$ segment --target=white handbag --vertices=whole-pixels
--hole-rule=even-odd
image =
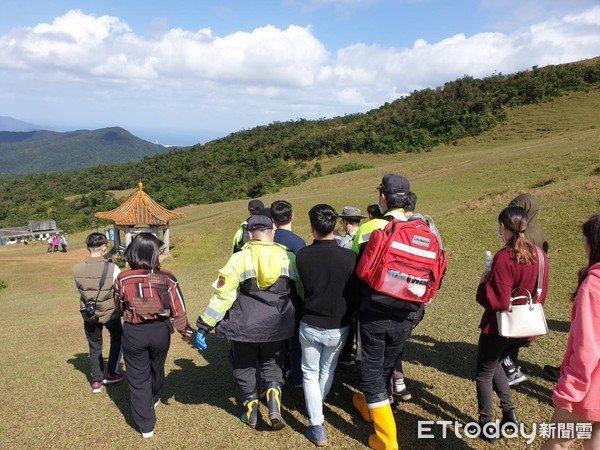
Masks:
[[[545,261],[541,252],[537,246],[538,262],[539,270],[537,284],[537,295],[538,302],[534,302],[531,293],[526,289],[516,287],[511,293],[509,309],[506,311],[498,311],[496,314],[499,335],[504,337],[513,338],[525,338],[545,335],[548,333],[548,329],[542,305],[539,301],[542,290],[541,286],[543,281]],[[526,300],[526,303],[521,305],[514,305],[512,302]],[[525,291],[526,295],[512,296],[517,292]]]

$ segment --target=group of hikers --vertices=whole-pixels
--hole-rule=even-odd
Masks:
[[[145,439],[153,436],[171,333],[177,330],[185,341],[194,340],[200,353],[208,350],[206,335],[213,331],[230,343],[229,360],[242,398],[241,421],[253,428],[260,422],[259,401],[264,397],[268,407],[268,423],[276,431],[286,426],[281,410],[283,380],[287,374],[294,386],[303,388],[308,420],[305,437],[318,447],[328,445],[323,404],[330,390],[338,361],[346,365],[359,364],[360,380],[351,401],[363,419],[374,426],[367,445],[374,449],[398,449],[398,435],[394,418],[395,396],[406,402],[412,398],[403,378],[402,353],[414,327],[424,318],[424,307],[440,286],[446,261],[440,235],[431,218],[415,213],[416,197],[404,175],[388,174],[382,178],[377,203],[368,207],[369,221],[357,207],[344,207],[339,215],[330,204],[315,204],[308,213],[313,241],[309,246],[291,230],[294,216],[290,202],[279,200],[266,207],[259,199],[248,202],[249,215],[233,238],[231,257],[218,272],[209,303],[196,322],[197,331],[190,326],[180,286],[174,274],[160,267],[160,254],[164,243],[150,232],[138,233],[124,252],[129,269],[123,271],[105,259],[107,237],[100,233],[91,233],[85,242],[90,256],[74,267],[74,283],[80,294],[80,307],[90,351],[92,393],[101,392],[103,387],[124,379],[119,370],[121,349],[127,371],[133,419]],[[528,193],[515,198],[498,216],[498,234],[504,245],[483,272],[475,299],[484,309],[477,352],[476,377],[479,437],[491,443],[498,438],[490,428],[517,429],[520,425],[509,387],[526,380],[517,363],[519,349],[530,344],[536,337],[511,338],[500,335],[495,313],[508,310],[515,288],[535,294],[537,304],[545,304],[549,277],[548,242],[537,221],[538,202]],[[589,262],[579,273],[579,284],[572,298],[571,327],[562,366],[544,368],[557,382],[552,397],[555,407],[552,423],[591,424],[589,439],[584,440],[584,448],[600,448],[600,213],[593,214],[582,226],[584,250]],[[543,444],[543,448],[565,448],[576,438],[557,434]],[[102,327],[108,328],[111,343],[106,372],[102,352]],[[499,396],[502,420],[493,421],[493,393]],[[346,235],[334,231],[339,220]]]
[[[59,251],[59,245],[61,248],[61,252],[66,254],[68,244],[66,236],[61,234],[56,234],[54,235],[48,235],[46,239],[47,247],[47,253],[49,254],[54,253]]]

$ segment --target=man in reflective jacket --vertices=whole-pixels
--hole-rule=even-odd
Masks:
[[[375,433],[370,436],[368,442],[370,449],[391,450],[398,449],[397,432],[391,405],[392,400],[391,380],[395,366],[405,344],[409,338],[414,321],[418,319],[422,304],[392,298],[373,289],[365,282],[361,282],[361,303],[359,315],[359,327],[362,350],[360,373],[360,382],[361,392],[354,393],[353,402],[365,421],[374,423]],[[386,174],[379,187],[379,207],[384,218],[376,218],[362,224],[356,233],[353,244],[353,249],[360,257],[373,231],[384,228],[390,222],[385,218],[391,218],[403,221],[408,221],[402,208],[405,203],[405,197],[410,191],[410,183],[405,177],[395,174]]]
[[[296,325],[299,281],[294,254],[282,246],[273,242],[273,222],[268,216],[257,215],[249,218],[247,228],[252,239],[238,252],[233,254],[225,266],[219,270],[218,278],[213,285],[214,292],[205,311],[197,320],[198,331],[196,339],[199,351],[206,349],[205,335],[216,327],[216,335],[231,342],[230,356],[234,377],[241,391],[245,411],[241,417],[242,421],[254,428],[258,421],[258,393],[256,379],[256,368],[258,364],[269,408],[269,418],[273,429],[281,429],[286,425],[281,415],[281,393],[283,382],[282,364],[286,353],[286,340],[292,336]]]

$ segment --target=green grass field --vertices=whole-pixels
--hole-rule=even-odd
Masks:
[[[418,196],[417,211],[434,216],[450,258],[446,280],[405,350],[407,384],[414,398],[395,411],[399,441],[402,448],[487,448],[481,440],[460,440],[451,433],[443,440],[440,428],[434,428],[435,439],[417,439],[418,420],[472,421],[477,416],[474,371],[478,325],[482,310],[474,299],[486,249],[496,251],[502,245],[496,234],[498,213],[517,193],[530,192],[537,196],[542,207],[539,219],[550,240],[550,289],[546,313],[551,333],[521,352],[521,364],[529,380],[512,390],[519,416],[529,429],[532,423],[549,422],[553,410],[550,399],[553,384],[542,377],[543,364],[560,364],[569,326],[569,294],[576,286],[576,270],[585,263],[579,224],[600,206],[600,91],[568,95],[551,103],[512,110],[508,121],[487,134],[422,154],[372,155],[350,155],[321,162],[324,173],[341,164],[358,162],[374,168],[321,177],[263,198],[265,203],[284,198],[292,202],[296,215],[294,230],[309,241],[308,209],[317,203],[329,203],[339,211],[345,204],[363,208],[377,200],[376,187],[385,173],[396,172],[407,176]],[[83,448],[310,449],[314,446],[304,438],[305,419],[303,393],[286,384],[283,400],[288,427],[277,433],[264,426],[252,431],[238,420],[241,409],[227,359],[228,344],[211,334],[208,338],[209,349],[201,354],[174,335],[167,363],[167,379],[153,439],[143,441],[131,419],[127,383],[108,387],[94,396],[89,389],[87,346],[78,309],[78,296],[71,283],[72,266],[86,256],[83,241],[87,232],[71,235],[69,253],[47,255],[43,243],[0,247],[0,280],[8,285],[0,291],[0,361],[0,448]],[[171,223],[172,256],[163,264],[178,276],[185,296],[191,324],[207,305],[216,271],[227,261],[231,237],[246,215],[246,199],[213,205],[195,205],[179,209],[188,217]],[[344,449],[364,448],[373,427],[363,423],[353,409],[350,398],[359,381],[356,368],[339,368],[325,411],[330,447]],[[521,437],[496,443],[496,448],[530,448]]]

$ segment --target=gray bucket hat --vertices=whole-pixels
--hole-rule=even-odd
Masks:
[[[357,220],[364,219],[367,218],[361,214],[361,210],[358,208],[350,206],[345,206],[342,210],[342,211],[338,216],[345,219],[353,219]]]

